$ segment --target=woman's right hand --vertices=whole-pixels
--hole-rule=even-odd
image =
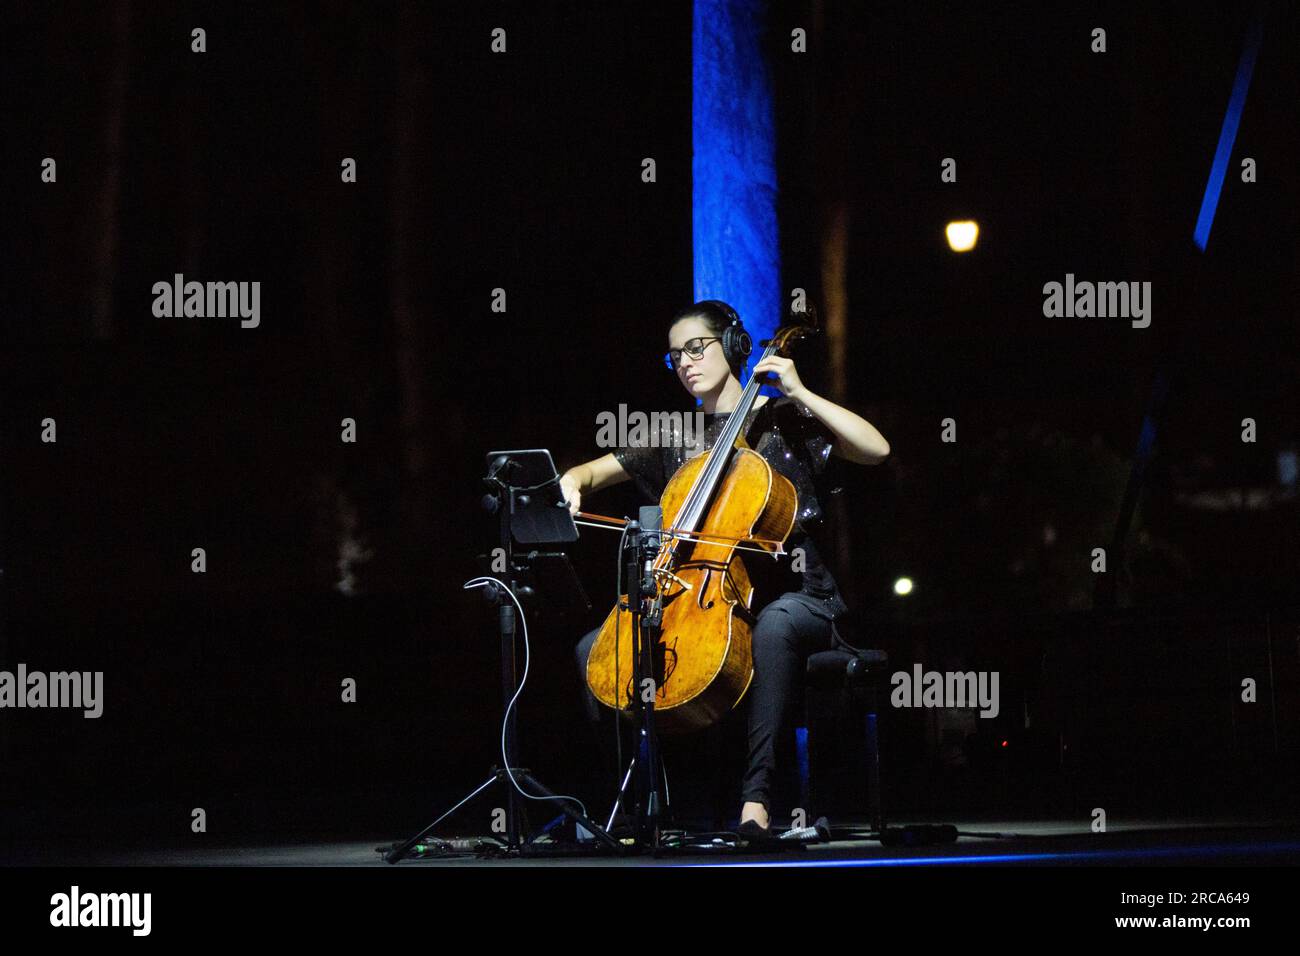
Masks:
[[[567,473],[560,480],[560,488],[567,503],[571,515],[577,513],[579,509],[582,495],[576,480]]]

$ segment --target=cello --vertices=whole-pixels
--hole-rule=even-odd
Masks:
[[[709,727],[740,702],[753,679],[751,644],[753,588],[740,551],[758,551],[777,561],[798,514],[795,486],[747,444],[742,429],[758,398],[761,383],[752,375],[712,448],[686,461],[665,485],[660,502],[665,524],[662,544],[651,566],[656,590],[647,599],[647,612],[660,620],[650,652],[653,667],[655,724],[661,732],[680,733]],[[623,594],[604,622],[586,663],[587,684],[598,701],[630,717],[633,707],[632,613]],[[809,324],[784,325],[767,343],[759,361],[786,352],[791,344],[814,331]]]

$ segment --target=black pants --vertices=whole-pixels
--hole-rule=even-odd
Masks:
[[[825,600],[803,593],[787,592],[761,609],[752,633],[754,678],[746,694],[748,727],[748,761],[741,788],[743,801],[760,802],[771,813],[771,793],[777,768],[791,754],[793,705],[801,689],[806,658],[812,653],[832,648],[832,619],[845,609],[839,598]],[[599,724],[605,712],[614,713],[599,703],[587,688],[585,675],[588,656],[599,633],[599,628],[588,633],[577,645],[576,652],[587,716],[595,724]]]

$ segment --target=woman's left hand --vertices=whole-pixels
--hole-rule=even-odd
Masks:
[[[800,379],[793,360],[777,355],[773,355],[755,365],[753,371],[756,376],[765,373],[771,373],[771,379],[764,384],[775,384],[785,396],[797,399],[799,394],[804,390],[804,386]]]

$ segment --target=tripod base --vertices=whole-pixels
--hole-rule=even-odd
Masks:
[[[532,791],[532,795],[555,803],[564,814],[588,831],[609,851],[621,853],[627,852],[629,848],[583,814],[571,808],[572,800],[556,795],[535,778],[528,769],[494,767],[491,776],[428,826],[407,840],[393,846],[383,857],[387,863],[396,863],[409,855],[421,843],[435,844],[439,842],[428,839],[430,833],[444,820],[494,784],[499,783],[507,788],[513,788],[510,777],[526,791]],[[537,851],[542,848],[530,840],[507,841],[503,847],[504,852],[517,852],[521,855],[539,856],[547,854]],[[453,841],[450,849],[462,851],[472,848],[464,844],[471,841]],[[531,847],[533,852],[526,852],[524,847]]]

